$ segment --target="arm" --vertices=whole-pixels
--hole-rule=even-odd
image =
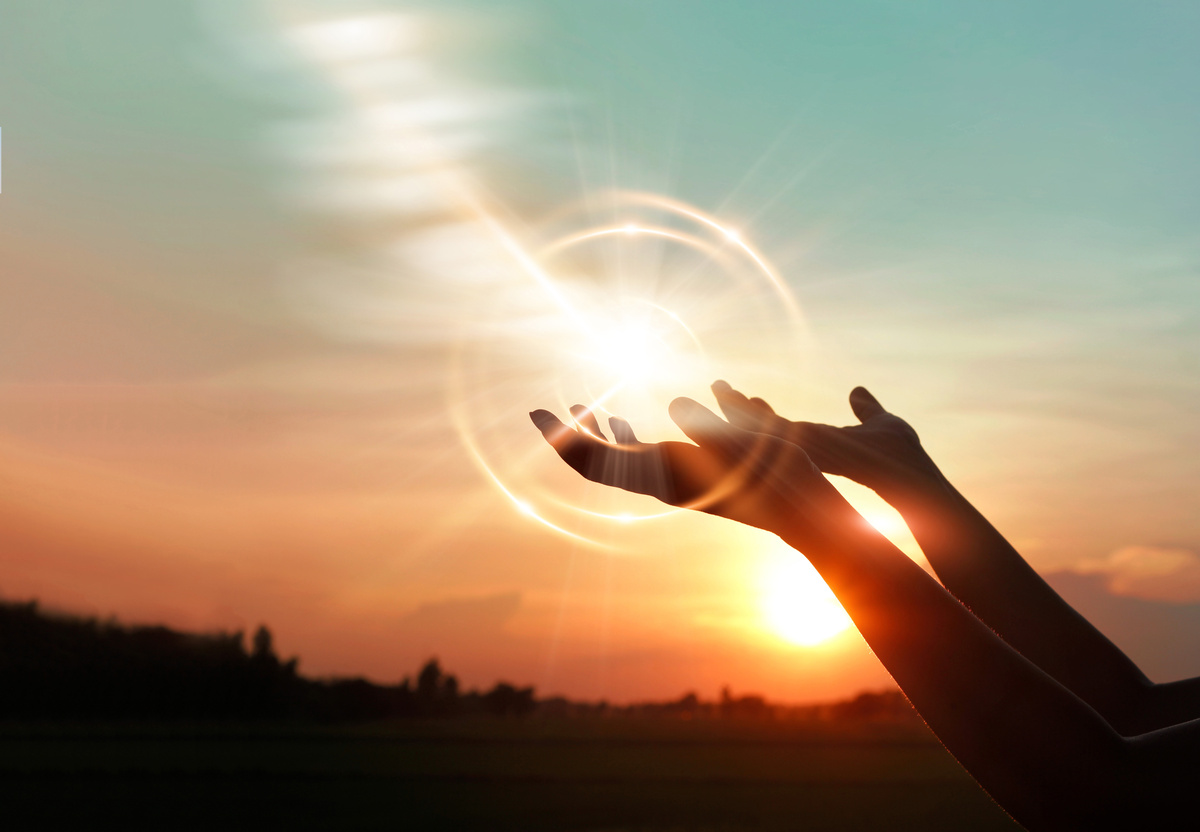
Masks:
[[[1121,734],[1131,736],[1200,717],[1200,679],[1155,686],[1134,663],[1055,592],[986,519],[945,479],[907,423],[885,410],[863,387],[853,390],[850,403],[861,424],[843,428],[783,419],[760,399],[748,399],[722,382],[713,385],[720,405],[734,424],[780,436],[803,447],[823,471],[848,477],[874,489],[900,512],[933,568],[948,590],[1019,652],[1094,708]]]
[[[610,422],[619,444],[609,444],[588,412],[574,409],[579,431],[566,426],[544,410],[530,415],[563,460],[589,479],[746,522],[775,533],[804,552],[826,580],[883,663],[943,743],[1004,808],[1030,829],[1124,829],[1167,822],[1189,800],[1199,738],[1189,725],[1136,739],[1123,739],[1091,708],[1006,644],[924,572],[861,519],[795,444],[731,427],[694,402],[676,400],[671,414],[696,445],[681,443],[639,444],[622,421]]]

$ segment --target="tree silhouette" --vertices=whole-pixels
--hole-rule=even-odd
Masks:
[[[252,647],[252,655],[255,659],[265,663],[277,661],[273,647],[273,638],[271,633],[265,625],[260,625],[253,636]]]
[[[436,657],[429,659],[417,676],[416,697],[417,707],[420,712],[427,715],[442,715],[454,712],[460,709],[459,687],[457,678],[452,675],[444,674]]]
[[[519,689],[507,682],[498,682],[493,689],[483,696],[483,704],[486,712],[499,716],[524,716],[532,712],[536,706],[534,698],[534,688],[530,687]]]

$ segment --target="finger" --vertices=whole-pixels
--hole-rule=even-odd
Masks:
[[[588,408],[582,405],[576,405],[570,406],[570,413],[575,420],[585,431],[602,440],[607,440],[600,428],[594,413]]]
[[[608,446],[592,437],[568,427],[553,414],[544,410],[536,410],[529,414],[532,420],[546,440],[569,466],[582,475],[589,478],[595,467],[596,451]]]
[[[713,393],[722,412],[730,422],[743,428],[752,430],[756,428],[761,420],[759,414],[746,396],[733,388],[724,381],[717,381],[712,386]]]
[[[853,389],[850,394],[849,401],[853,412],[860,422],[864,422],[873,417],[884,414],[887,412],[874,396],[862,386]]]
[[[670,501],[673,491],[670,477],[657,446],[639,444],[636,448],[615,446],[599,439],[589,433],[572,429],[547,410],[538,410],[530,413],[530,417],[561,458],[574,470],[589,480]]]
[[[563,424],[553,413],[542,409],[529,412],[530,419],[552,445],[557,441],[566,440],[564,434],[575,432]]]
[[[747,434],[723,420],[711,411],[690,398],[680,397],[671,402],[668,412],[672,419],[691,440],[701,447],[711,448],[729,457],[740,454],[744,446],[743,438]]]
[[[609,418],[609,424],[615,440],[619,445],[636,445],[640,442],[636,437],[630,425],[626,420],[614,416]]]
[[[723,413],[730,423],[745,430],[756,432],[777,433],[776,427],[770,420],[778,418],[772,408],[761,398],[749,398],[722,381],[717,381],[712,387],[714,394]]]

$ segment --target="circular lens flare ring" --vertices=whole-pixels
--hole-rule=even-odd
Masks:
[[[546,463],[563,466],[544,446],[518,453],[498,426],[505,419],[491,412],[496,401],[508,412],[518,412],[556,402],[562,410],[581,400],[593,413],[636,417],[635,424],[663,425],[667,400],[715,378],[713,369],[732,340],[787,342],[800,325],[798,306],[772,267],[741,235],[690,205],[652,194],[621,191],[611,193],[611,213],[627,219],[557,234],[545,245],[524,247],[493,218],[490,224],[524,276],[527,291],[541,299],[542,314],[521,327],[501,318],[488,339],[465,338],[456,355],[450,393],[455,424],[473,461],[519,512],[575,540],[611,546],[615,528],[674,515],[679,509],[654,510],[643,497],[563,487],[562,471],[546,470]],[[772,354],[783,352],[775,342],[763,347]],[[587,267],[572,269],[572,259],[581,259]],[[524,436],[537,435],[523,424]],[[716,342],[717,361],[709,342]]]

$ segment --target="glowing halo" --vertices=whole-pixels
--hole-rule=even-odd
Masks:
[[[464,327],[454,354],[449,393],[453,422],[472,460],[518,512],[575,541],[607,546],[622,546],[622,529],[679,513],[649,498],[589,483],[563,465],[528,422],[525,412],[543,406],[568,419],[568,406],[581,403],[597,414],[626,417],[644,441],[682,437],[666,415],[667,403],[677,395],[700,395],[714,379],[727,376],[749,383],[748,376],[793,358],[803,329],[797,303],[770,263],[740,234],[688,204],[652,194],[618,191],[560,211],[538,230],[541,241],[521,241],[481,209],[480,216],[517,267],[520,285],[507,286],[486,311],[486,319]],[[600,205],[606,221],[589,222]]]
[[[510,226],[477,175],[489,168],[478,149],[498,147],[499,110],[473,90],[441,79],[432,61],[438,18],[385,11],[333,12],[302,4],[274,4],[267,20],[272,59],[254,66],[312,67],[328,84],[333,104],[318,117],[281,124],[281,147],[306,170],[301,193],[312,208],[343,217],[354,257],[314,267],[320,289],[308,312],[343,337],[435,347],[453,344],[448,391],[453,424],[475,465],[516,511],[573,540],[618,545],[620,529],[678,513],[646,498],[588,483],[561,464],[526,418],[528,409],[551,406],[563,416],[575,401],[628,418],[643,439],[654,441],[679,433],[666,417],[667,403],[677,395],[699,395],[714,378],[724,377],[749,388],[771,370],[786,365],[790,375],[803,327],[798,306],[772,264],[741,233],[691,205],[658,194],[630,191],[592,194],[559,210],[528,235]]]

